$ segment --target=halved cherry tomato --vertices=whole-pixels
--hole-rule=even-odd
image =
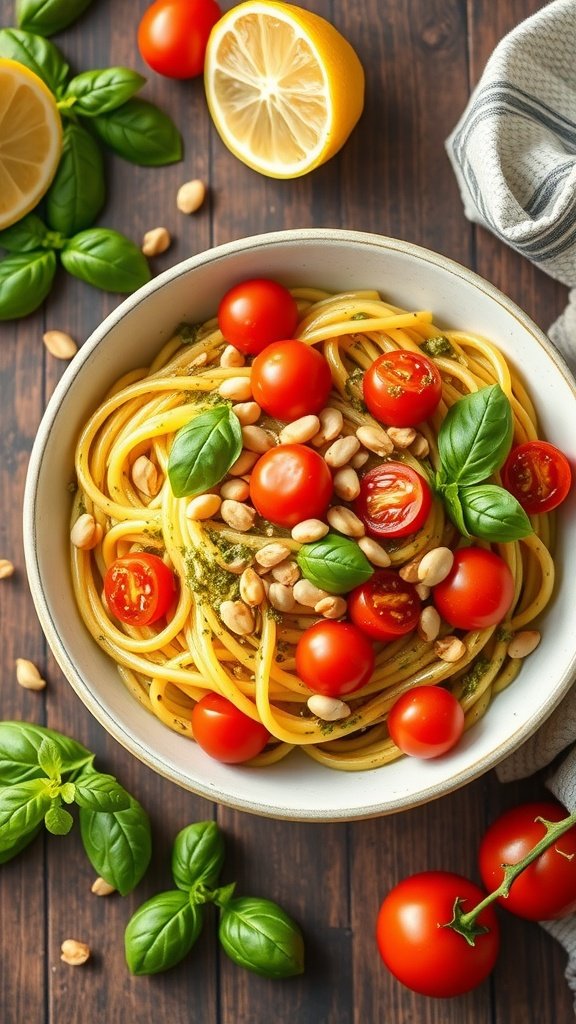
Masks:
[[[371,643],[361,631],[353,624],[341,621],[325,620],[317,623],[305,630],[297,644],[296,653],[296,670],[298,675],[313,692],[328,696],[337,697],[349,694],[365,685],[371,677],[374,667],[374,651]]]
[[[298,309],[295,300],[287,289],[275,281],[265,278],[260,278],[242,282],[231,288],[224,296],[219,305],[217,314],[219,327],[226,341],[244,353],[257,354],[272,342],[292,337],[298,321]]]
[[[367,472],[362,478],[360,492],[355,502],[355,511],[364,523],[367,533],[374,537],[404,537],[417,531],[424,525],[432,505],[432,495],[430,487],[422,475],[403,463],[389,461],[375,467]]]
[[[233,703],[217,693],[209,692],[194,705],[191,717],[194,738],[200,747],[213,758],[224,763],[234,764],[248,761],[255,757],[264,749],[270,736],[264,725],[243,713]]]
[[[283,421],[290,422],[303,416],[317,413],[324,407],[332,385],[332,379],[328,362],[318,350],[298,340],[285,340],[270,344],[253,360],[251,377],[254,400],[269,414]]]
[[[391,709],[388,718],[388,727],[391,738],[403,753],[411,756],[428,759],[442,755],[456,745],[462,735],[464,727],[464,712],[461,705],[452,693],[440,686],[415,686],[400,696]]]
[[[402,427],[413,426],[429,417],[435,410],[441,398],[442,384],[440,373],[434,363],[423,355],[407,350],[396,350],[379,356],[366,371],[363,382],[364,399],[370,413],[378,420],[388,425]]]
[[[132,552],[114,561],[106,571],[104,579],[104,590],[107,603],[113,615],[121,621],[136,626],[151,624],[164,616],[175,598],[176,587],[174,574],[159,556],[146,552]]]
[[[348,613],[352,621],[365,633],[372,638],[382,642],[392,641],[416,628],[420,614],[421,602],[414,585],[404,580],[392,569],[383,569],[374,573],[370,579],[350,592],[348,596]]]
[[[519,445],[512,449],[502,469],[502,478],[504,486],[513,494],[527,513],[536,514],[551,511],[563,502],[571,488],[571,467],[565,455],[552,444],[542,441],[531,441]]]
[[[139,24],[137,39],[140,52],[145,62],[155,71],[170,78],[183,79],[197,76],[203,73],[206,46],[212,28],[221,16],[222,12],[215,0],[156,0],[145,11]]]
[[[456,551],[452,568],[448,576],[432,589],[433,601],[440,615],[454,627],[464,629],[481,629],[499,623],[510,609],[514,596],[514,579],[508,566],[501,557],[491,551],[476,547],[468,547]]]
[[[326,462],[316,451],[302,444],[289,444],[276,446],[262,455],[253,468],[250,479],[250,494],[252,502],[261,516],[277,525],[289,528],[308,518],[322,518],[325,513],[333,491],[332,477]]]

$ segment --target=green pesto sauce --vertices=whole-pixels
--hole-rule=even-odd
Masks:
[[[350,317],[350,321],[358,321],[363,320],[370,319],[369,315],[363,311],[359,311]]]
[[[201,551],[196,549],[186,551],[184,558],[186,582],[190,589],[199,600],[218,609],[221,603],[228,600],[237,600],[239,596],[239,577],[221,566],[214,560]]]
[[[462,693],[462,697],[468,697],[474,693],[481,679],[490,667],[491,661],[484,657],[479,657],[469,670],[463,677],[462,682],[463,686]]]
[[[252,548],[241,543],[234,543],[230,541],[218,531],[209,529],[205,531],[213,545],[219,549],[223,562],[228,563],[243,560],[248,563],[252,561],[254,552]]]
[[[181,322],[176,328],[175,333],[183,344],[192,344],[196,342],[201,325],[200,323],[195,323],[193,324],[185,322]]]
[[[353,409],[358,412],[366,412],[366,406],[363,400],[363,384],[364,372],[360,367],[356,367],[349,375],[345,383],[344,387],[346,395]]]
[[[451,343],[447,337],[442,335],[428,339],[419,346],[425,353],[432,357],[442,356],[446,356],[450,358],[457,358],[456,353]]]

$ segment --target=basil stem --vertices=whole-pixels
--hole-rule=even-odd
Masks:
[[[269,900],[249,897],[230,898],[222,907],[219,928],[219,939],[226,953],[235,963],[256,973],[271,978],[283,978],[302,974],[304,969],[304,946],[301,931],[294,921],[276,904]]]
[[[346,537],[330,533],[317,542],[302,545],[297,555],[297,561],[304,577],[316,586],[333,594],[342,594],[367,581],[373,574],[374,568],[355,542]]]
[[[140,906],[129,920],[125,933],[125,954],[128,967],[132,974],[139,975],[155,974],[173,967],[185,957],[200,934],[203,925],[204,913],[201,907],[191,905],[187,893],[176,890],[171,890],[156,895]]]
[[[74,22],[91,5],[92,0],[17,0],[16,9],[17,22],[20,27],[43,36],[50,36],[64,29]]]
[[[194,886],[200,884],[209,887],[215,886],[223,864],[225,853],[223,836],[216,823],[212,821],[206,821],[193,824],[183,829],[177,834],[172,851],[171,866],[173,878],[178,888],[187,892]]]
[[[176,497],[194,496],[218,484],[239,456],[242,449],[242,435],[240,422],[228,405],[222,404],[196,416],[184,427],[177,432],[169,455],[168,474],[172,491]]]
[[[91,117],[92,126],[101,140],[121,157],[136,164],[146,166],[158,166],[178,161],[182,158],[182,139],[171,118],[151,103],[138,98],[132,98],[116,109],[104,114]]]
[[[46,812],[50,806],[51,800],[46,779],[32,779],[0,790],[0,849],[10,848],[24,835],[32,831],[43,819]]]
[[[69,67],[62,55],[55,45],[38,35],[20,29],[6,28],[0,30],[0,57],[14,60],[24,65],[36,74],[56,96],[60,95],[69,73]]]
[[[51,739],[57,748],[61,763],[61,771],[69,772],[78,770],[92,763],[94,756],[91,752],[71,738],[41,726],[18,721],[0,721],[0,786],[8,786],[41,777],[42,769],[39,764],[39,752],[45,739]]]
[[[69,81],[63,97],[64,101],[74,98],[73,108],[74,112],[89,118],[109,112],[121,106],[144,86],[146,79],[137,72],[125,67],[112,67],[103,69],[84,71]]]
[[[92,228],[79,233],[66,242],[61,252],[62,264],[69,273],[94,286],[103,290],[119,293],[131,293],[150,280],[151,274],[147,261],[139,248],[129,239],[117,232],[110,229]]]
[[[438,446],[443,472],[440,476],[441,484],[446,477],[450,482],[462,485],[480,483],[485,480],[502,465],[510,449],[513,435],[513,423],[510,402],[497,383],[461,398],[451,406],[441,426],[438,436]]]
[[[118,890],[123,895],[129,893],[139,882],[147,868],[151,857],[151,835],[149,818],[139,803],[131,796],[129,808],[116,812],[104,812],[91,810],[84,807],[80,808],[80,822],[81,836],[85,851],[95,871]]]
[[[526,513],[513,495],[503,488],[496,485],[482,484],[462,487],[459,492],[463,521],[467,532],[465,535],[500,543],[504,543],[520,539],[532,533],[532,525]]]
[[[16,319],[28,315],[40,306],[50,291],[57,265],[54,253],[50,251],[34,251],[32,252],[14,253],[0,261],[0,320]]]
[[[40,218],[34,214],[30,213],[14,224],[0,232],[0,247],[10,252],[23,253],[41,249],[47,242],[48,230]]]
[[[109,812],[113,813],[127,809],[130,805],[130,796],[127,792],[116,780],[113,776],[97,772],[83,773],[76,779],[74,799],[79,806],[97,812]]]
[[[64,127],[62,154],[55,177],[45,197],[46,217],[50,228],[67,236],[74,235],[92,224],[102,209],[106,196],[103,159],[99,146],[93,137],[80,125],[69,123]]]

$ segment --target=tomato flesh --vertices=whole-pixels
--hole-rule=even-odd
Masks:
[[[330,368],[324,356],[314,348],[298,340],[285,340],[269,344],[253,361],[251,377],[254,400],[270,415],[288,423],[304,416],[318,413],[325,406],[332,384]]]
[[[388,725],[390,736],[402,752],[410,756],[428,759],[440,756],[456,745],[462,735],[464,728],[464,712],[460,703],[449,691],[439,686],[417,686],[403,694],[391,708],[388,718]]]
[[[360,492],[355,502],[355,511],[363,522],[369,535],[379,538],[383,537],[394,538],[407,536],[418,531],[424,524],[429,514],[432,504],[432,493],[429,485],[422,475],[403,463],[390,461],[373,468],[362,476]]]
[[[302,444],[278,445],[263,454],[253,468],[250,480],[250,494],[252,502],[261,516],[279,526],[290,528],[307,518],[323,518],[333,492],[332,476],[325,461],[316,451]]]
[[[104,591],[107,604],[112,614],[122,622],[138,626],[152,624],[164,616],[170,607],[176,595],[175,575],[159,556],[145,552],[134,552],[117,559],[108,567],[104,579]]]
[[[298,307],[289,290],[273,280],[265,278],[257,278],[237,284],[226,293],[220,302],[217,314],[219,327],[226,341],[244,353],[251,354],[258,354],[269,344],[284,339],[289,339],[293,336],[298,320]]]
[[[251,760],[263,750],[269,740],[269,733],[263,724],[251,718],[238,709],[232,702],[214,692],[209,692],[193,707],[191,719],[194,738],[198,744],[209,756],[223,763],[236,764]]]
[[[326,620],[317,623],[305,630],[297,644],[296,653],[296,671],[305,684],[315,693],[335,697],[339,697],[351,693],[365,685],[371,677],[374,667],[374,651],[371,643],[355,625],[346,622]]]
[[[369,580],[352,590],[348,596],[348,613],[352,621],[365,633],[373,639],[383,642],[391,641],[414,630],[417,625],[421,609],[421,602],[414,585],[404,580],[394,570],[384,569],[374,573]]]
[[[528,514],[538,514],[550,511],[562,503],[568,495],[571,485],[571,467],[565,455],[551,443],[531,440],[512,449],[502,469],[502,477],[504,485],[516,498]]]
[[[156,72],[170,78],[182,79],[195,77],[203,73],[206,48],[211,29],[221,16],[221,10],[215,0],[156,0],[146,10],[139,23],[137,41],[142,58]]]
[[[500,623],[512,605],[515,589],[513,576],[508,566],[501,557],[491,551],[476,547],[468,547],[455,551],[452,569],[447,577],[432,589],[433,601],[440,615],[452,626],[463,629],[481,629]]]
[[[425,356],[408,350],[396,350],[379,356],[371,365],[364,375],[363,388],[364,399],[370,413],[378,420],[391,426],[403,427],[414,426],[432,415],[439,403],[442,392],[441,376],[435,364]]]

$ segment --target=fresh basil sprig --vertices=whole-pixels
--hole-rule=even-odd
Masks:
[[[157,166],[176,162],[182,159],[182,139],[172,120],[162,111],[148,101],[137,98],[131,98],[116,109],[91,117],[91,124],[98,137],[111,149],[120,156],[129,161],[142,166]]]
[[[38,34],[42,36],[50,36],[66,28],[79,18],[82,13],[90,6],[92,0],[17,0],[16,9],[16,15],[18,24],[21,28]]]
[[[337,594],[345,593],[367,581],[373,574],[374,568],[363,553],[356,542],[338,534],[329,533],[321,540],[303,545],[295,557],[304,577],[318,587],[330,593]]]
[[[0,320],[16,319],[26,316],[40,306],[50,292],[57,267],[55,252],[40,250],[31,252],[13,253],[0,262]],[[2,241],[0,232],[0,246]]]
[[[146,79],[136,71],[123,67],[110,67],[110,68],[91,70],[83,72],[71,79],[66,88],[63,98],[64,102],[72,100],[67,109],[73,109],[74,113],[90,118],[116,109],[124,104],[136,94],[145,84]]]
[[[191,887],[200,883],[209,887],[215,885],[223,865],[225,854],[224,840],[221,832],[215,822],[207,821],[194,824],[183,829],[178,833],[173,845],[171,863],[172,874],[177,887],[187,893]]]
[[[197,416],[177,432],[170,452],[168,464],[168,477],[175,497],[194,496],[218,484],[239,456],[242,449],[242,434],[240,422],[227,404],[223,403]]]
[[[170,890],[156,895],[140,906],[128,923],[125,934],[125,948],[127,965],[132,974],[139,975],[156,974],[173,967],[185,957],[201,933],[204,919],[203,907],[191,905],[188,894],[179,890]]]
[[[122,896],[132,891],[141,879],[147,868],[151,857],[151,834],[148,816],[139,803],[131,796],[129,806],[125,809],[112,812],[104,812],[81,807],[79,816],[82,842],[86,853],[95,871],[118,890]]]
[[[0,29],[0,57],[14,60],[24,65],[32,71],[44,82],[57,98],[61,95],[69,73],[69,66],[61,53],[55,45],[37,34],[20,29],[10,28]]]
[[[93,136],[80,125],[73,123],[64,125],[62,154],[55,177],[44,199],[47,221],[51,229],[69,237],[92,225],[103,207],[106,196],[106,190],[103,159],[101,151]]]
[[[151,274],[147,260],[139,248],[130,240],[118,232],[110,229],[98,228],[91,228],[80,232],[66,242],[60,253],[62,264],[69,273],[90,284],[105,291],[127,293],[132,292],[150,280]]]

